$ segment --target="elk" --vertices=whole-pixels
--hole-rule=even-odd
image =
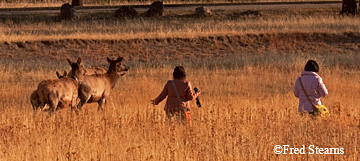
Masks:
[[[96,102],[98,103],[98,111],[102,110],[104,104],[106,99],[110,94],[111,89],[114,88],[115,85],[120,76],[119,73],[123,73],[129,70],[129,67],[122,63],[123,57],[119,56],[116,60],[112,60],[107,58],[109,64],[109,68],[105,74],[82,75],[80,69],[82,68],[78,66],[78,63],[74,63],[67,59],[72,68],[70,74],[74,75],[79,81],[79,88],[78,93],[79,91],[78,97],[80,98],[80,102],[77,107],[80,111],[83,105],[87,103],[91,103]]]
[[[57,71],[56,73],[59,79],[54,80],[52,79],[42,80],[44,81],[40,82],[36,90],[31,94],[30,98],[32,106],[33,106],[34,114],[40,109],[42,111],[46,105],[50,106],[49,107],[49,116],[59,108],[63,108],[69,105],[72,109],[76,109],[76,105],[78,96],[78,82],[75,80],[66,76],[67,74],[65,70],[63,75],[60,75]]]

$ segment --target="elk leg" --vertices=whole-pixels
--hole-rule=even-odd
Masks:
[[[31,98],[30,96],[31,103],[33,107],[34,113],[36,113],[36,112],[40,106],[41,102],[40,103],[39,97],[36,92],[35,90],[31,95]]]
[[[98,111],[102,110],[103,105],[106,103],[106,99],[105,98],[101,98],[98,102],[99,107],[98,105]]]
[[[82,107],[87,101],[87,99],[81,99],[78,105],[77,104],[77,109],[81,111],[82,111]]]
[[[80,93],[82,94],[79,94],[80,101],[77,107],[77,109],[81,111],[82,110],[82,106],[86,104],[89,100],[91,96],[92,95],[88,95],[88,96],[84,94]]]
[[[89,100],[91,97],[90,91],[91,91],[90,87],[89,87],[85,85],[81,85],[79,88],[78,98],[80,98],[80,101],[77,107],[80,111],[82,110],[82,106],[86,104]]]
[[[50,108],[49,110],[49,114],[51,117],[52,113],[56,112],[59,101],[56,99],[55,100],[51,100],[49,104]]]
[[[52,92],[54,93],[50,93],[49,96],[49,101],[50,99],[49,104],[50,107],[49,112],[50,117],[52,113],[56,111],[59,103],[58,94],[57,92]]]
[[[40,103],[37,102],[33,104],[32,104],[34,112],[33,111],[33,116],[36,116],[38,109],[40,108],[40,111],[42,108],[39,107],[42,106],[38,104]]]
[[[77,94],[76,97],[73,98],[70,105],[72,111],[75,111],[76,115],[78,115],[78,110],[76,106],[77,104]]]
[[[33,108],[34,114],[36,114],[38,109],[39,109],[40,106],[38,102],[35,102],[31,101]]]

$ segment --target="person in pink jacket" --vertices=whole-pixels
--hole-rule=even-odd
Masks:
[[[301,74],[301,80],[305,90],[313,104],[317,105],[321,105],[322,104],[320,99],[327,96],[328,95],[328,91],[322,80],[322,78],[316,73],[319,71],[319,67],[316,61],[312,60],[309,60],[305,66],[305,70]],[[299,78],[295,81],[294,94],[299,100],[298,112],[307,112],[311,114],[313,113],[313,110],[312,105],[305,94],[300,83]]]
[[[165,85],[162,91],[158,97],[156,99],[152,100],[152,104],[157,105],[168,96],[164,109],[168,118],[170,119],[174,116],[182,121],[185,121],[192,125],[192,122],[190,112],[190,106],[189,101],[194,99],[201,93],[199,92],[195,92],[195,94],[192,90],[191,83],[188,81],[186,79],[185,69],[181,66],[177,66],[174,70],[173,75],[174,80],[169,80]],[[180,106],[179,100],[176,94],[175,90],[173,86],[172,81],[174,81],[176,87],[180,97],[183,104],[184,109],[183,110]]]

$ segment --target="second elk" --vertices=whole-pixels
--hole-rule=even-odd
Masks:
[[[69,64],[71,65],[72,69],[70,74],[74,75],[79,81],[79,85],[78,96],[80,98],[80,102],[77,107],[77,108],[81,110],[83,106],[87,103],[91,103],[96,102],[98,103],[98,110],[102,110],[103,106],[105,103],[106,99],[110,94],[111,89],[114,88],[115,85],[120,76],[119,74],[129,70],[129,67],[122,63],[123,57],[118,57],[115,61],[108,58],[106,60],[110,63],[109,68],[105,74],[82,75],[78,70],[82,69],[82,67],[76,65],[81,65],[81,59],[77,59],[80,60],[80,63],[73,63],[68,59]]]
[[[59,108],[63,108],[69,105],[72,109],[76,109],[76,105],[78,96],[78,82],[75,80],[66,76],[66,72],[65,71],[63,75],[60,75],[57,71],[56,73],[59,79],[48,79],[43,81],[38,85],[37,90],[36,90],[31,94],[31,98],[30,98],[32,106],[33,106],[34,113],[35,115],[38,110],[43,110],[46,104],[47,105],[49,106],[49,116]]]

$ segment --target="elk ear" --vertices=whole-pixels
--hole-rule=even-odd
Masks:
[[[110,63],[112,60],[107,57],[107,61]]]
[[[68,57],[67,60],[70,65],[72,65],[72,63],[70,59]]]
[[[124,58],[119,56],[117,60],[115,61],[117,62],[121,62],[123,59]]]
[[[80,56],[77,61],[77,64],[80,65],[82,60],[81,60]]]
[[[58,71],[56,71],[56,74],[59,79],[60,77],[60,73],[59,75]]]
[[[67,76],[67,72],[65,71],[64,70],[63,76]]]

